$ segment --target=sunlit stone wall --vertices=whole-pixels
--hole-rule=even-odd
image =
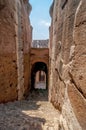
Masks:
[[[86,70],[86,20],[86,1],[84,0],[54,0],[54,2],[51,7],[50,10],[51,19],[50,36],[50,71],[49,88],[50,86],[49,93],[49,98],[50,100],[53,104],[61,113],[61,117],[59,120],[60,124],[60,128],[63,130],[85,130],[86,128]]]

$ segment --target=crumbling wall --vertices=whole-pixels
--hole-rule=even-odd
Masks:
[[[86,128],[86,70],[86,42],[86,1],[84,0],[80,0],[74,1],[70,0],[54,0],[53,11],[51,6],[51,8],[52,12],[49,13],[51,13],[52,21],[53,21],[51,25],[52,31],[50,28],[50,35],[53,38],[49,41],[53,44],[52,45],[50,56],[51,61],[50,64],[50,87],[49,94],[50,100],[57,109],[61,112],[60,125],[60,129],[69,130],[85,130]]]
[[[10,100],[10,99],[12,100],[17,99],[17,82],[18,84],[17,77],[17,66],[16,61],[17,63],[16,52],[16,41],[15,36],[16,38],[15,26],[16,22],[15,24],[15,19],[14,15],[15,9],[14,3],[13,1],[5,0],[1,0],[0,3],[0,102],[5,102]]]
[[[30,51],[32,39],[32,27],[30,23],[30,19],[28,18],[30,14],[32,8],[30,4],[29,5],[28,0],[24,0],[24,5],[22,11],[23,17],[22,15],[23,20],[22,18],[23,22],[23,26],[22,24],[23,28],[23,35],[22,33],[23,37],[24,50],[23,48],[24,52],[24,89],[25,93],[24,91],[25,96],[27,96],[30,88]]]
[[[25,58],[24,53],[24,48],[27,46],[28,50],[28,52],[25,52],[26,53],[29,55],[30,43],[31,42],[30,35],[31,33],[30,22],[27,16],[28,16],[29,12],[30,12],[31,8],[28,3],[28,1],[20,0],[0,0],[0,102],[5,102],[20,99],[22,99],[24,95],[25,91],[25,74],[26,70],[25,71],[25,66],[24,62],[26,62]],[[27,36],[28,34],[27,42],[24,40]],[[29,74],[26,76],[29,77]],[[28,64],[28,68],[29,70],[29,66]],[[28,9],[27,7],[28,5]],[[28,29],[25,29],[26,28]]]

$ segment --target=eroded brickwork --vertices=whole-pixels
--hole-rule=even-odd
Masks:
[[[54,1],[50,9],[51,21],[49,45],[49,49],[34,49],[34,48],[30,50],[32,37],[32,28],[28,16],[31,10],[31,7],[27,0],[0,0],[0,102],[6,102],[20,99],[19,100],[23,99],[25,95],[27,95],[29,89],[31,76],[30,77],[31,72],[31,68],[34,63],[39,62],[43,62],[48,66],[49,65],[49,93],[49,99],[55,107],[57,109],[60,111],[60,120],[58,116],[59,124],[59,130],[86,130],[86,0],[54,0]],[[48,64],[49,59],[48,52],[50,57],[50,64]]]
[[[25,67],[29,61],[29,53],[31,41],[31,29],[30,22],[28,18],[28,14],[30,13],[31,7],[28,3],[28,1],[26,0],[0,0],[0,102],[4,102],[11,101],[17,99],[22,99],[26,89],[28,89],[25,87],[28,87],[29,73],[27,73],[29,70],[29,64],[26,71]],[[26,78],[27,76],[28,80],[26,81],[25,77]]]
[[[49,94],[50,100],[57,109],[61,112],[60,125],[61,129],[67,130],[85,130],[86,128],[86,70],[86,20],[86,1],[84,0],[76,0],[78,1],[72,0],[55,0],[51,7],[50,12],[52,19],[51,27],[50,28],[50,45],[52,45],[50,49],[52,53],[50,53],[50,86]]]

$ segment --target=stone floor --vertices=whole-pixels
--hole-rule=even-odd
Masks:
[[[46,82],[39,82],[35,84],[35,88],[40,89],[46,89]]]
[[[51,103],[48,102],[47,97],[47,92],[44,90],[36,90],[36,91],[31,93],[27,100],[11,102],[4,104],[0,104],[0,130],[58,130],[58,126],[59,112],[56,110],[54,108]]]

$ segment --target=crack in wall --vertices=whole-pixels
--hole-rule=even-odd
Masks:
[[[84,24],[86,24],[86,20],[85,20],[83,21],[82,21],[78,24],[74,27],[78,27]]]
[[[66,87],[66,84],[59,72],[57,68],[55,68],[55,70],[57,73],[60,80],[61,81],[63,82]]]
[[[74,79],[72,74],[69,72],[69,77],[71,78],[70,82],[74,84],[74,85],[77,89],[79,92],[83,97],[84,98],[86,99],[86,97],[80,87],[78,87]]]

